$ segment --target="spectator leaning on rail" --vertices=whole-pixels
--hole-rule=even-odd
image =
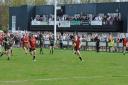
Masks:
[[[110,40],[110,52],[114,52],[115,50],[115,42],[113,38],[113,36]]]
[[[109,53],[111,50],[111,45],[110,44],[111,40],[109,35],[108,40],[108,45]]]
[[[63,35],[58,36],[60,37],[59,42],[60,40],[60,48],[63,49]]]
[[[98,36],[95,37],[96,45],[96,51],[99,52],[100,46],[99,47],[100,39],[99,40]]]

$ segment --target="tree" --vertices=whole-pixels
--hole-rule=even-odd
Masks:
[[[83,3],[89,3],[93,0],[80,0],[82,4]]]
[[[10,5],[14,6],[18,6],[27,4],[26,1],[27,0],[12,0],[12,4]]]
[[[0,18],[1,18],[0,24],[1,22],[2,29],[7,30],[8,25],[9,21],[9,15],[8,10],[8,6],[4,5],[2,5],[2,9],[5,9],[3,10],[2,10]]]
[[[9,7],[14,6],[28,5],[39,5],[46,4],[46,1],[48,0],[4,0],[4,3],[2,0],[2,4],[0,1],[0,24],[4,30],[6,30],[8,26],[9,20]]]
[[[35,5],[42,5],[47,3],[47,0],[35,0]]]

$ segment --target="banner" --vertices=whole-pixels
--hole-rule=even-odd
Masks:
[[[40,22],[40,25],[48,25],[48,22],[44,21]]]
[[[105,47],[106,47],[106,42],[100,42],[100,46]]]
[[[88,42],[88,46],[96,46],[96,42]]]
[[[40,25],[40,21],[33,20],[31,23],[31,25]]]
[[[81,21],[81,25],[89,25],[90,24],[89,21]]]
[[[81,46],[86,46],[86,42],[81,42]]]
[[[123,43],[119,43],[118,47],[123,47]]]
[[[49,21],[49,25],[54,25],[54,21]]]
[[[48,25],[54,25],[54,21],[50,21],[49,20]],[[59,21],[56,21],[57,26],[59,23]]]
[[[72,41],[69,41],[69,45],[72,46]]]
[[[58,26],[59,27],[70,27],[70,21],[59,21]]]
[[[71,25],[80,25],[82,23],[79,21],[70,21]]]
[[[65,46],[68,45],[68,41],[63,41],[63,45]]]
[[[102,21],[91,21],[91,25],[102,25]]]
[[[48,44],[49,46],[50,43],[51,42],[47,40],[47,42],[45,39],[44,44]]]
[[[37,21],[33,20],[31,23],[31,25],[48,25],[48,22],[44,21]]]

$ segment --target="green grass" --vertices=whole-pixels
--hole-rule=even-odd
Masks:
[[[4,56],[0,58],[0,85],[128,85],[128,54],[125,55],[125,56],[121,53],[109,53],[101,52],[101,53],[82,51],[81,53],[83,57],[84,61],[85,62],[80,62],[80,60],[73,54],[71,50],[55,50],[55,54],[51,55],[49,53],[48,49],[45,49],[43,55],[40,55],[38,51],[38,53],[36,57],[38,61],[34,62],[32,61],[32,57],[29,55],[25,55],[23,49],[14,49],[14,55],[9,62],[8,60],[7,62],[7,58],[4,54]]]

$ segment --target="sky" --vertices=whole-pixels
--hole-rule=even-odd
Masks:
[[[47,0],[48,4],[53,4],[54,0]],[[117,2],[124,1],[128,1],[128,0],[114,0]],[[80,3],[80,0],[73,0],[76,1],[78,3]],[[3,2],[4,4],[5,0],[0,0],[0,2]]]
[[[48,4],[52,4],[53,2],[53,0],[48,0]],[[124,1],[128,1],[128,0],[114,0],[117,2]],[[73,0],[76,1],[78,3],[80,3],[80,0]]]

